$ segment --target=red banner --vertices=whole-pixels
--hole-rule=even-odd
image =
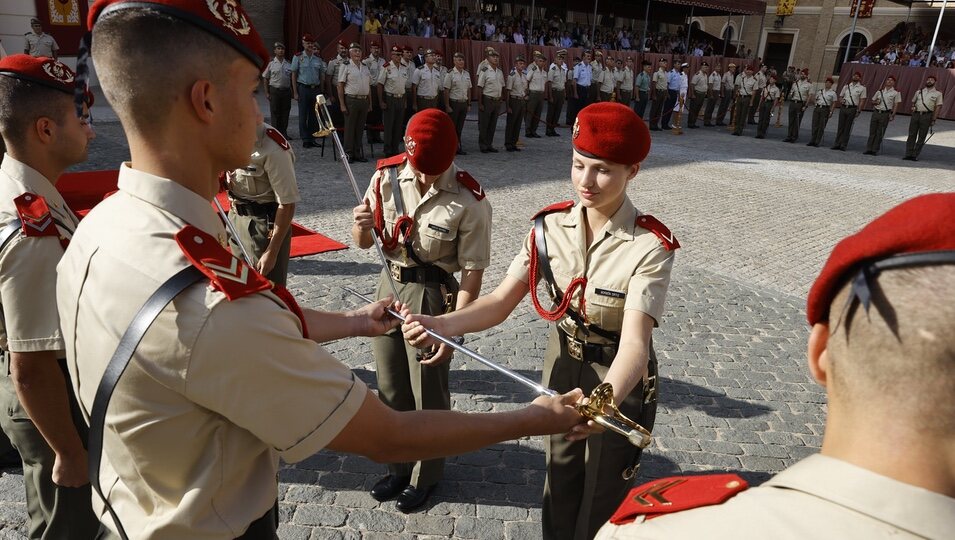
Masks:
[[[59,56],[76,56],[80,40],[86,31],[86,19],[90,2],[86,0],[35,0],[37,17],[42,23],[45,32],[53,36],[59,46]]]
[[[849,17],[855,17],[856,7],[861,5],[858,17],[861,18],[868,18],[872,17],[875,0],[856,0],[852,2]]]

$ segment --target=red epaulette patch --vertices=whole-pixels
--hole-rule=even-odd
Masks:
[[[532,217],[531,221],[534,221],[537,217],[559,211],[563,211],[573,207],[575,203],[572,199],[567,201],[559,202],[546,207],[538,212]]]
[[[386,62],[381,66],[384,68],[388,67],[390,63],[391,62]]]
[[[616,525],[621,525],[633,522],[637,517],[642,515],[649,519],[663,515],[700,507],[720,504],[748,488],[747,482],[736,474],[720,474],[715,475],[671,477],[655,480],[632,489],[617,510],[610,518],[610,522]]]
[[[284,136],[277,130],[273,128],[266,128],[265,134],[274,141],[284,150],[290,150],[290,145]]]
[[[391,157],[378,160],[376,167],[377,170],[380,170],[384,168],[403,165],[407,158],[406,153],[402,153]]]
[[[651,215],[646,214],[636,217],[635,224],[654,233],[659,239],[666,250],[669,251],[677,249],[681,247],[679,242],[671,231],[661,222]]]
[[[176,240],[188,260],[198,269],[211,280],[214,288],[224,293],[230,301],[272,288],[272,283],[262,275],[228,251],[212,236],[191,225],[187,225],[175,235]]]
[[[458,171],[456,175],[457,181],[471,192],[478,201],[482,200],[487,196],[481,185],[466,171]]]
[[[15,206],[21,222],[24,235],[28,237],[42,237],[46,236],[59,237],[59,233],[56,227],[48,206],[45,200],[42,196],[27,192],[14,199]]]

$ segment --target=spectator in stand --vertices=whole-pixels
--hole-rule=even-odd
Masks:
[[[367,19],[364,24],[364,32],[370,34],[378,34],[382,32],[382,22],[378,19],[377,14],[373,9],[369,14]]]

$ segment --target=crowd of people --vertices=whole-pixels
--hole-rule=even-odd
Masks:
[[[889,43],[880,49],[873,51],[867,49],[859,57],[857,61],[864,64],[898,65],[914,67],[926,67],[930,66],[950,69],[955,68],[955,40],[940,40],[935,43],[935,48],[930,52],[932,35],[924,30],[920,25],[913,23],[907,24],[900,22],[891,33]],[[933,56],[930,62],[929,53]]]

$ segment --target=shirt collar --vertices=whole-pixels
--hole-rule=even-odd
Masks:
[[[634,236],[635,219],[639,215],[639,211],[635,208],[629,198],[625,197],[621,205],[595,237],[595,241],[609,234],[626,241],[633,240]],[[576,228],[583,220],[582,216],[584,207],[578,202],[572,209],[570,213],[566,215],[560,224],[565,227]]]
[[[42,197],[48,201],[57,202],[62,200],[62,196],[56,189],[52,182],[35,169],[5,153],[0,168],[8,176],[14,180],[21,183],[26,190],[34,193]]]
[[[224,226],[209,201],[183,186],[171,180],[140,171],[131,168],[129,162],[124,162],[120,168],[118,182],[118,186],[121,191],[172,214],[188,224],[192,225],[217,238],[224,238]]]
[[[459,193],[459,186],[456,180],[456,174],[458,170],[456,164],[451,163],[453,165],[437,179],[429,190],[431,192],[438,190],[446,191],[452,193]],[[416,182],[415,175],[410,162],[406,162],[405,166],[401,169],[398,175],[399,182]]]

